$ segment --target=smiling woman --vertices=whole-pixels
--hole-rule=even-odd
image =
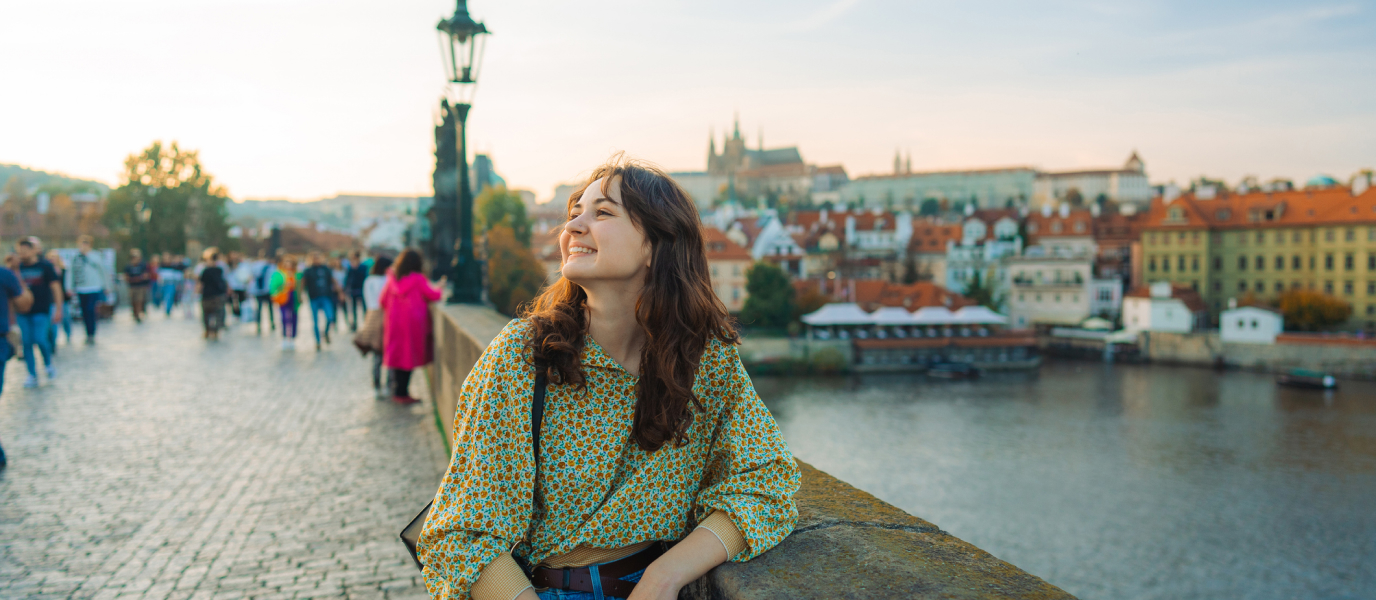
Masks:
[[[561,235],[563,277],[538,297],[528,315],[509,324],[484,352],[463,385],[456,412],[454,454],[417,546],[431,597],[447,599],[673,599],[685,585],[727,560],[746,561],[775,546],[792,531],[798,513],[793,497],[800,484],[799,468],[741,364],[726,310],[711,290],[699,217],[688,195],[657,168],[617,159],[595,170],[586,185],[568,199],[568,220]],[[541,437],[535,439],[530,421],[538,380],[546,382]]]

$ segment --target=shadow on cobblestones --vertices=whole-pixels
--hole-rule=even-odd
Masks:
[[[305,322],[298,352],[283,353],[278,337],[253,335],[251,327],[230,331],[220,342],[204,343],[196,321],[160,316],[136,326],[123,312],[113,323],[103,323],[98,346],[60,345],[57,379],[36,389],[22,389],[23,362],[5,364],[7,385],[0,399],[0,435],[11,464],[0,473],[0,598],[422,598],[426,596],[416,570],[395,534],[431,495],[447,461],[428,401],[408,408],[373,399],[367,362],[338,333],[334,346],[317,355],[310,346],[310,324]],[[412,389],[424,398],[424,377],[416,377]]]

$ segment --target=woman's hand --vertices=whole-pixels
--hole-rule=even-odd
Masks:
[[[716,534],[705,528],[698,528],[653,562],[647,569],[628,600],[675,600],[681,587],[696,580],[718,565],[729,559],[726,548]]]

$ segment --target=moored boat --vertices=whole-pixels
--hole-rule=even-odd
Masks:
[[[1336,379],[1332,376],[1321,372],[1304,369],[1295,369],[1277,376],[1276,381],[1278,385],[1306,389],[1334,389],[1338,387]]]

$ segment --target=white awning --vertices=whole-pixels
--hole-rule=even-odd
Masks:
[[[984,306],[968,306],[958,310],[954,314],[954,322],[962,324],[1006,324],[1008,320],[1006,316],[1001,315]]]
[[[877,325],[894,326],[904,326],[914,324],[912,316],[907,310],[901,307],[883,307],[870,314],[873,323]]]
[[[802,321],[808,325],[817,326],[842,325],[866,325],[874,323],[871,316],[863,310],[855,303],[830,303],[813,312],[801,317]]]
[[[911,316],[914,324],[919,325],[940,325],[955,324],[954,315],[948,308],[937,306],[924,307],[914,312]]]

